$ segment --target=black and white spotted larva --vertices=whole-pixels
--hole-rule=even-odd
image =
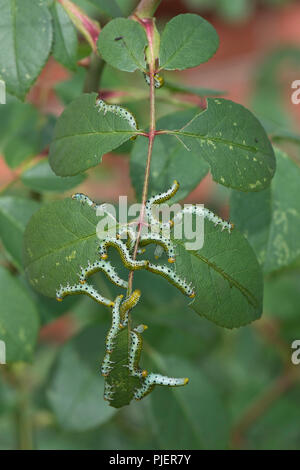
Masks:
[[[114,302],[104,297],[100,294],[98,292],[94,287],[87,284],[83,285],[80,283],[73,285],[66,284],[68,285],[64,287],[62,285],[56,292],[56,298],[58,301],[62,301],[64,297],[68,295],[83,294],[87,295],[97,302],[106,306],[111,307],[114,305]]]
[[[176,287],[183,293],[191,298],[195,298],[195,292],[193,288],[186,281],[182,279],[177,275],[175,271],[167,266],[161,265],[156,265],[151,263],[150,262],[146,268],[146,269],[156,274],[160,275],[170,282],[170,283]]]
[[[112,311],[112,324],[110,329],[106,337],[106,349],[109,354],[113,351],[115,338],[117,334],[122,327],[121,323],[120,310],[120,305],[123,298],[123,295],[119,295],[115,300],[114,305]]]
[[[131,128],[136,131],[138,130],[138,125],[135,116],[127,109],[120,106],[114,104],[112,105],[105,103],[102,99],[98,98],[97,98],[96,102],[96,106],[99,112],[103,112],[105,116],[107,112],[111,112],[117,116],[122,118],[127,121]]]
[[[155,88],[159,89],[160,88],[164,85],[164,78],[160,75],[157,73],[155,73],[154,76],[154,84]],[[144,73],[144,77],[146,82],[150,87],[150,76],[146,73]]]
[[[143,269],[149,264],[149,260],[142,260],[138,261],[133,259],[127,247],[121,240],[110,237],[106,237],[100,244],[98,249],[101,259],[106,260],[108,256],[107,253],[107,248],[111,246],[117,249],[121,257],[122,263],[123,261],[124,266],[131,270]]]
[[[116,272],[114,268],[109,261],[101,260],[99,261],[95,261],[92,265],[89,261],[87,268],[81,268],[79,279],[80,279],[80,283],[84,284],[86,282],[86,278],[99,271],[103,271],[111,282],[120,287],[127,289],[128,285],[128,282],[120,278]]]
[[[139,241],[140,246],[145,246],[153,243],[161,246],[166,252],[168,256],[168,262],[173,263],[175,262],[175,252],[174,247],[171,241],[167,238],[158,233],[151,233],[140,237],[140,243]]]
[[[136,400],[140,400],[150,393],[156,385],[168,386],[172,387],[183,386],[189,382],[189,378],[177,378],[165,376],[159,374],[153,373],[149,373],[143,380],[142,386],[135,391],[134,397]]]
[[[175,180],[172,186],[166,192],[160,193],[149,198],[145,205],[145,209],[148,220],[150,224],[154,226],[158,226],[160,230],[171,227],[174,225],[173,221],[170,221],[162,223],[153,216],[152,210],[152,206],[161,204],[165,202],[171,198],[175,195],[179,188],[179,183]]]

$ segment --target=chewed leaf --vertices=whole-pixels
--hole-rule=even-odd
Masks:
[[[44,205],[40,210],[36,212],[27,225],[24,237],[24,263],[27,275],[34,289],[50,297],[55,297],[56,291],[60,284],[65,284],[67,279],[71,284],[76,284],[79,280],[80,267],[86,264],[88,259],[92,262],[96,260],[96,244],[98,240],[96,232],[96,226],[99,219],[94,210],[71,199],[66,199]]]
[[[262,190],[269,185],[275,171],[276,163],[273,149],[264,129],[256,117],[248,110],[242,106],[231,101],[219,98],[215,99],[209,99],[207,109],[203,112],[196,114],[192,120],[179,130],[173,130],[167,133],[179,136],[184,143],[208,162],[214,180],[222,185],[246,192]]]
[[[300,218],[299,184],[300,178],[300,168],[283,152],[276,148],[277,170],[270,187],[257,194],[247,194],[232,192],[231,199],[231,215],[233,220],[252,246],[266,274],[275,271],[287,266],[294,262],[300,254],[299,242]]]
[[[82,95],[76,99],[67,107],[59,118],[56,125],[54,133],[54,137],[50,147],[50,164],[54,172],[60,176],[72,176],[84,171],[89,168],[94,166],[101,162],[103,154],[115,149],[135,135],[134,131],[127,120],[122,117],[110,112],[105,113],[100,111],[95,105],[96,101],[96,93]]]
[[[195,290],[196,296],[191,306],[198,314],[221,326],[229,328],[239,327],[249,323],[259,318],[262,312],[262,301],[263,283],[261,270],[254,253],[247,241],[236,229],[231,233],[223,232],[211,222],[205,220],[204,244],[202,249],[194,251],[185,249],[183,240],[173,240],[177,246],[176,267],[177,273],[191,282]]]

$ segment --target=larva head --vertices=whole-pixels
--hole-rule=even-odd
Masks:
[[[102,254],[101,257],[100,255],[101,259],[106,260],[108,257],[107,253]]]
[[[147,377],[148,373],[148,371],[147,370],[143,370],[142,372],[142,376],[143,378]]]
[[[195,294],[196,296],[195,292],[192,292],[192,294],[188,296],[191,298],[195,298]]]
[[[174,263],[175,262],[175,258],[171,257],[173,258],[169,258],[168,261],[170,263]]]
[[[188,384],[189,382],[189,378],[185,378],[184,381],[184,385]]]
[[[56,299],[56,300],[61,302],[63,299],[63,298],[57,296]]]
[[[112,307],[116,304],[114,302],[110,302],[109,305],[109,307]]]

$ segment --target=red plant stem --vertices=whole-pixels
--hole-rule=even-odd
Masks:
[[[154,82],[155,64],[153,49],[153,20],[143,20],[143,25],[145,28],[152,59],[149,65],[150,89],[150,123],[148,136],[148,149],[147,158],[144,181],[141,205],[141,209],[138,224],[138,229],[136,241],[133,255],[133,259],[136,259],[138,247],[144,220],[145,210],[145,205],[147,200],[149,181],[151,160],[154,140],[156,132],[155,111],[155,86]],[[132,293],[133,271],[129,272],[128,285],[128,294]]]

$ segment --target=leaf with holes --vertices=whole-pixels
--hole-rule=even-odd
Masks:
[[[223,185],[242,191],[260,191],[268,186],[274,174],[276,163],[273,149],[265,131],[260,123],[251,112],[242,106],[231,101],[219,98],[215,99],[207,99],[207,109],[203,112],[196,114],[192,120],[179,130],[166,131],[171,135],[179,137],[192,152],[196,152],[208,162],[214,180]]]
[[[223,327],[231,328],[243,326],[259,318],[262,313],[263,282],[261,269],[252,248],[244,237],[235,229],[231,234],[221,231],[221,227],[215,227],[212,222],[205,220],[204,245],[200,250],[186,250],[185,245],[185,240],[174,239],[176,247],[176,270],[179,275],[187,279],[195,288],[196,295],[195,299],[190,305],[196,313]]]
[[[257,194],[242,194],[232,191],[231,200],[231,215],[238,228],[246,237],[256,253],[265,273],[269,273],[284,268],[294,262],[300,255],[299,239],[300,225],[300,202],[299,198],[300,168],[283,152],[276,148],[277,171],[269,188]]]
[[[49,163],[54,172],[59,176],[73,176],[101,162],[103,154],[107,153],[118,147],[132,137],[136,133],[125,119],[111,112],[104,113],[98,111],[95,105],[97,95],[94,93],[83,95],[76,99],[67,107],[59,118],[55,127],[53,140],[50,146],[50,150]]]
[[[173,203],[184,198],[195,188],[208,172],[209,168],[207,162],[200,157],[198,151],[188,151],[181,142],[172,136],[162,135],[157,135],[154,141],[151,163],[149,183],[149,196],[161,192],[163,188],[170,187],[180,174],[180,187],[176,195],[172,199]],[[136,141],[133,148],[130,161],[130,173],[132,182],[138,199],[141,198],[143,187],[143,180],[146,166],[148,146],[146,139],[140,137]],[[180,128],[195,115],[195,110],[189,110],[172,114],[158,120],[157,124],[159,128],[165,128],[168,124],[176,128]]]
[[[82,265],[86,265],[88,259],[92,262],[97,259],[96,250],[98,240],[96,230],[98,219],[94,210],[78,201],[70,199],[66,199],[44,205],[30,220],[24,235],[24,265],[31,284],[36,290],[50,297],[55,297],[55,293],[60,284],[66,284],[66,280],[72,284],[78,283],[78,274]]]

